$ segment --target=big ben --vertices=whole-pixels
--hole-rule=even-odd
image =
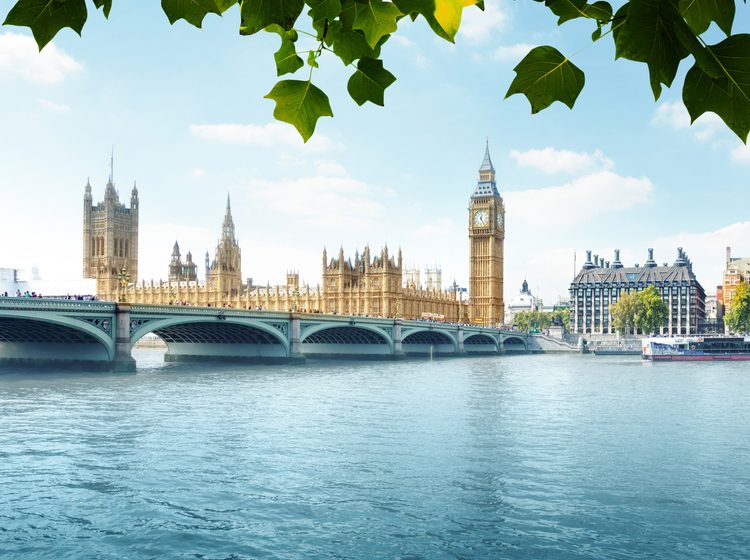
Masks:
[[[505,211],[503,201],[497,189],[495,179],[495,170],[492,164],[487,143],[486,151],[479,172],[479,180],[470,200],[469,211],[470,269],[470,283],[471,319],[476,323],[493,326],[503,322],[504,314],[503,287],[504,240],[505,234]]]

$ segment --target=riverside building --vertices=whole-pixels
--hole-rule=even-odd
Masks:
[[[436,266],[425,271],[425,287],[421,284],[419,271],[404,269],[401,249],[394,255],[385,247],[376,252],[367,246],[352,259],[347,257],[342,248],[331,258],[324,248],[322,258],[322,283],[316,286],[300,283],[298,272],[288,272],[285,285],[254,286],[251,279],[243,280],[241,269],[241,254],[228,197],[221,235],[212,261],[206,252],[205,282],[198,281],[197,268],[189,251],[184,262],[177,241],[173,248],[167,281],[136,282],[137,230],[138,192],[133,190],[131,210],[119,204],[111,176],[107,187],[105,202],[92,210],[90,184],[86,188],[84,199],[84,272],[97,276],[97,294],[102,299],[134,303],[227,306],[240,308],[405,318],[416,319],[427,317],[453,322],[472,322],[487,325],[497,325],[503,321],[503,254],[505,223],[505,208],[495,182],[495,172],[487,146],[479,172],[479,180],[469,202],[469,242],[470,302],[462,301],[460,288],[454,283],[449,289],[442,289],[442,271]]]
[[[587,259],[581,270],[575,277],[570,287],[571,321],[571,332],[581,334],[614,334],[615,330],[609,308],[624,294],[641,291],[652,285],[658,290],[669,309],[667,320],[660,330],[662,335],[680,335],[697,334],[705,318],[705,291],[694,275],[691,262],[681,247],[677,251],[677,257],[671,266],[667,262],[660,266],[653,259],[653,249],[648,249],[648,258],[643,266],[624,267],[620,261],[619,250],[615,250],[612,263],[596,255],[592,258],[591,251],[587,251]]]

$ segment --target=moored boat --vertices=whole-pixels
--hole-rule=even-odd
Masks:
[[[647,359],[655,361],[700,361],[723,360],[750,360],[750,337],[740,337],[720,336],[710,337],[689,336],[685,337],[651,337],[643,339],[642,354],[643,359]]]

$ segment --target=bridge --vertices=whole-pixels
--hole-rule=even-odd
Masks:
[[[307,358],[344,358],[395,359],[420,355],[443,356],[486,355],[528,351],[528,334],[478,326],[370,317],[259,311],[227,308],[121,304],[106,302],[0,297],[0,364],[54,365],[70,365],[84,369],[131,371],[136,368],[131,349],[145,334],[153,333],[166,343],[165,361],[229,360],[262,363],[287,363],[302,362]]]

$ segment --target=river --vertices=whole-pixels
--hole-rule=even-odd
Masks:
[[[637,358],[549,355],[386,362],[335,362],[290,366],[267,366],[162,364],[158,351],[137,351],[138,372],[125,375],[0,371],[0,558],[26,558],[374,559],[516,558],[520,559],[747,558],[750,542],[747,514],[750,495],[750,363],[646,363]]]

